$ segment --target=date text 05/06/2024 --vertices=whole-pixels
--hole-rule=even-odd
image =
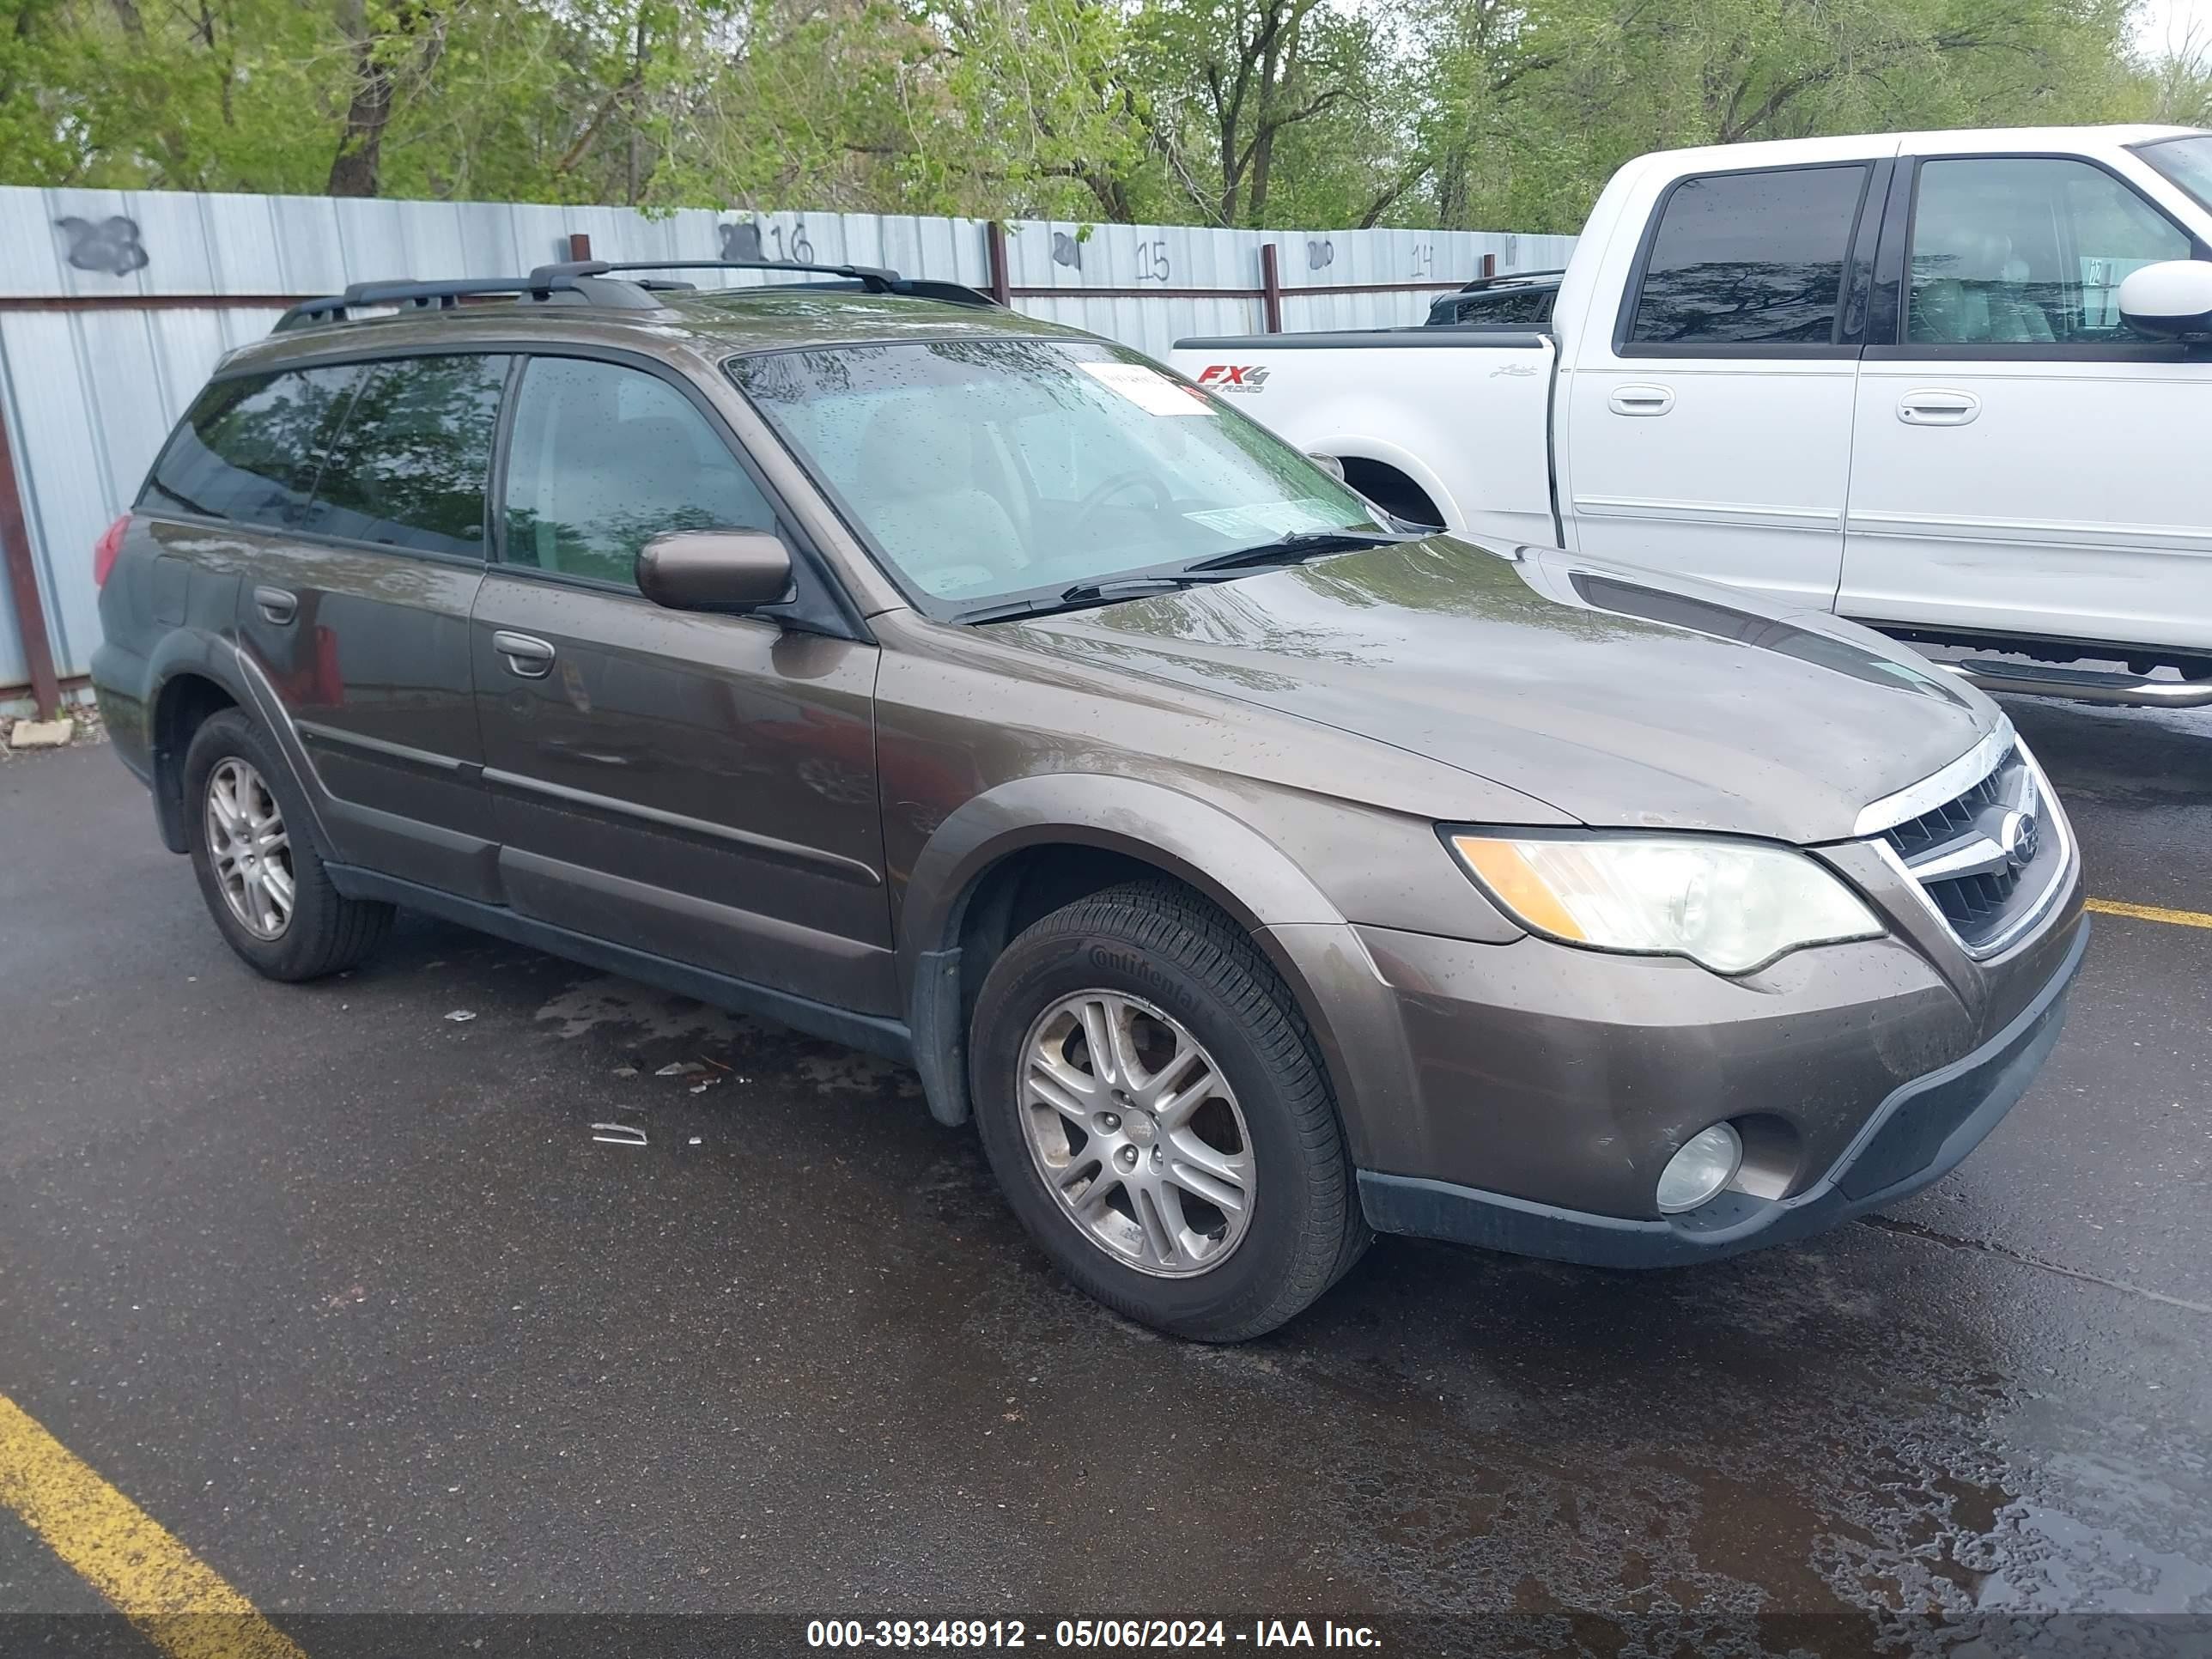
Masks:
[[[1054,1650],[1168,1650],[1243,1647],[1260,1649],[1320,1649],[1378,1650],[1383,1646],[1379,1634],[1369,1626],[1328,1620],[1262,1619],[1238,1624],[1217,1619],[908,1620],[848,1619],[809,1620],[805,1630],[809,1648],[930,1650],[1030,1647]]]

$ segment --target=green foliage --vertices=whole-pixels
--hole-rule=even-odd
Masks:
[[[2194,49],[2149,67],[2124,52],[2130,0],[1443,0],[1409,8],[1364,0],[0,0],[0,179],[10,182],[678,205],[731,205],[1316,227],[1381,222],[1571,231],[1613,167],[1648,149],[1858,130],[2206,115],[2212,75]]]

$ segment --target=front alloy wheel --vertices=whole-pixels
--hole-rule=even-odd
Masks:
[[[296,896],[289,837],[278,804],[258,771],[245,759],[231,756],[210,773],[205,792],[205,826],[209,855],[232,915],[257,939],[271,941],[281,938],[290,923]]]
[[[1354,1261],[1369,1238],[1328,1079],[1299,1006],[1248,932],[1188,888],[1165,880],[1138,880],[1077,899],[1030,923],[1006,944],[987,972],[969,1023],[969,1082],[982,1146],[1012,1212],[1070,1281],[1119,1313],[1162,1330],[1205,1341],[1243,1340],[1275,1328],[1311,1303]]]
[[[1140,1273],[1170,1278],[1205,1273],[1222,1263],[1242,1243],[1251,1215],[1255,1175],[1251,1139],[1234,1091],[1212,1057],[1187,1027],[1148,1001],[1115,991],[1087,988],[1054,1001],[1034,1021],[1025,1042],[1021,1119],[1029,1151],[1040,1176],[1066,1214],[1093,1244]]]

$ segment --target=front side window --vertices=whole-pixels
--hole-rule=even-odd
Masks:
[[[733,380],[906,585],[960,611],[983,601],[1194,562],[1298,532],[1376,528],[1372,507],[1265,429],[1133,356],[1101,343],[1004,337],[829,347],[737,358],[726,367]]]
[[[1710,175],[1684,179],[1668,194],[1647,259],[1628,339],[1632,345],[1722,351],[1738,345],[1829,345],[1835,340],[1847,254],[1869,168],[1854,165]]]
[[[501,392],[509,359],[502,355],[455,355],[398,358],[373,366],[321,469],[306,526],[320,533],[410,550],[479,558],[484,554],[486,490]]]
[[[355,365],[235,377],[213,382],[203,392],[163,450],[139,501],[148,510],[180,512],[268,529],[298,528],[303,522],[325,445],[367,371]]]
[[[2117,295],[2123,278],[2148,263],[2189,258],[2189,239],[2120,179],[2083,161],[2038,157],[1980,157],[1928,161],[1919,169],[1911,240],[1907,341],[1923,344],[2094,345],[2136,340],[2121,319]]]
[[[503,562],[600,581],[635,586],[635,560],[646,544],[659,535],[687,531],[776,529],[775,510],[717,433],[683,393],[650,373],[583,358],[535,357],[527,363],[518,396],[507,468]]]

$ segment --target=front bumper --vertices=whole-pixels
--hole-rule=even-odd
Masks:
[[[2002,1028],[1957,1059],[1892,1089],[1817,1178],[1778,1197],[1763,1198],[1733,1191],[1690,1215],[1644,1220],[1572,1209],[1443,1181],[1362,1170],[1358,1179],[1364,1214],[1378,1231],[1439,1238],[1529,1255],[1605,1267],[1653,1267],[1714,1260],[1754,1248],[1803,1237],[1918,1191],[1960,1164],[2021,1097],[2060,1036],[2068,994],[2087,945],[2088,919],[2076,915],[2052,931],[2048,945],[2057,963],[2040,988]]]

